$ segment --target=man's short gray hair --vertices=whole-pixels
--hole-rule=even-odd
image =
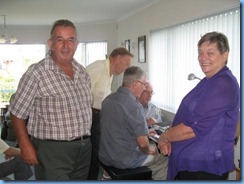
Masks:
[[[142,76],[146,76],[146,74],[140,67],[136,66],[132,66],[128,68],[127,68],[124,73],[123,80],[123,81],[122,85],[125,86],[130,86],[132,82],[136,80],[140,80],[140,79],[144,77]]]
[[[69,20],[65,19],[62,19],[55,21],[53,24],[51,31],[51,39],[53,35],[53,33],[56,27],[61,26],[66,27],[70,27],[74,28],[74,29],[76,33],[76,28],[74,24]]]

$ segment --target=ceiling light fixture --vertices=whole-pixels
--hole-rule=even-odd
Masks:
[[[12,35],[8,36],[7,34],[6,21],[6,15],[0,15],[3,17],[4,23],[4,31],[5,32],[1,33],[0,39],[0,43],[4,44],[2,43],[8,43],[12,44],[17,42],[18,41],[16,37]]]

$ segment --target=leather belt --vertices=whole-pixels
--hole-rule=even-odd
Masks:
[[[75,139],[71,140],[55,140],[49,139],[45,139],[45,141],[49,141],[60,142],[71,142],[84,140],[90,138],[90,136],[84,135],[86,136],[79,137]]]
[[[100,110],[98,109],[92,108],[92,112],[95,114],[100,114]]]
[[[73,140],[70,141],[78,141],[87,139],[91,136],[85,136],[77,138]]]

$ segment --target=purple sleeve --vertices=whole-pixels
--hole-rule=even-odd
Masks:
[[[238,88],[232,78],[226,76],[222,76],[214,79],[208,82],[206,86],[202,88],[202,90],[199,95],[196,99],[191,105],[193,106],[191,115],[190,115],[185,123],[186,126],[190,126],[194,132],[198,136],[207,134],[216,124],[221,118],[228,115],[228,110],[235,108],[236,104],[238,104]]]

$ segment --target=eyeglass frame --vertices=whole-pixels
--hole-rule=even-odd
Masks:
[[[142,92],[145,93],[148,95],[154,96],[153,95],[156,93],[154,91],[150,92],[148,92],[145,90]]]
[[[136,81],[137,81],[143,85],[145,86],[143,87],[147,87],[148,83],[145,83],[137,79]]]

